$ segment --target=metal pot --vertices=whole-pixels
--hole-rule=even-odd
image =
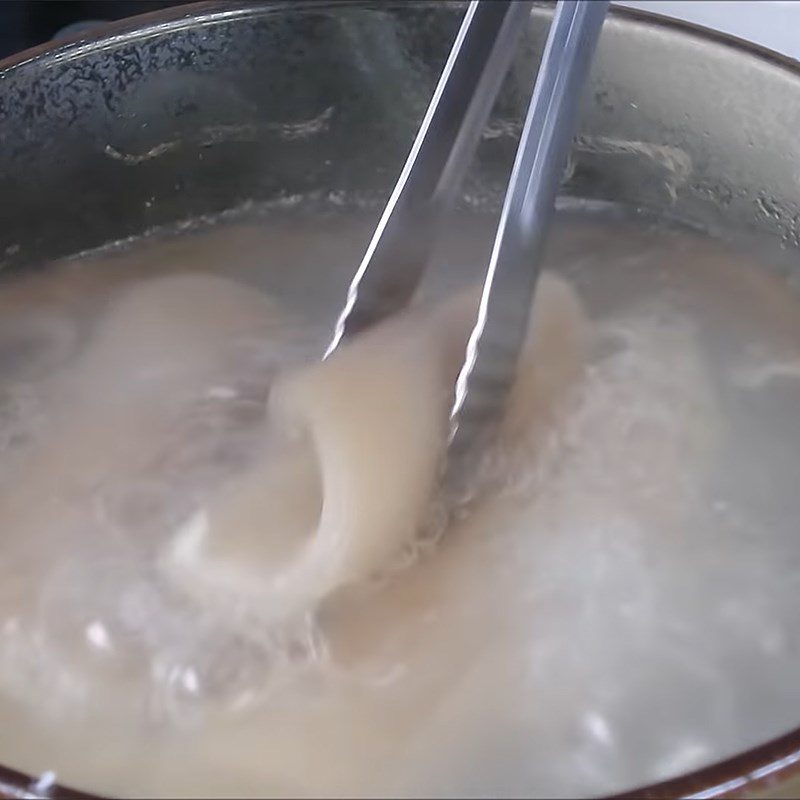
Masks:
[[[21,54],[0,64],[0,265],[6,271],[23,269],[151,230],[248,204],[307,194],[335,202],[340,193],[381,200],[393,183],[459,23],[461,4],[424,2],[263,2],[202,3],[141,16]],[[800,64],[740,41],[684,24],[630,11],[614,10],[603,33],[564,187],[565,193],[642,207],[707,230],[762,239],[781,249],[787,275],[800,285],[800,138]],[[499,206],[529,88],[529,77],[543,47],[550,11],[546,6],[535,9],[527,40],[505,85],[464,192],[473,203]],[[630,797],[716,796],[776,789],[800,762],[800,728],[763,746],[693,774],[633,792]],[[17,798],[32,785],[29,777],[0,768],[0,794]],[[63,788],[39,786],[51,796],[79,796]]]

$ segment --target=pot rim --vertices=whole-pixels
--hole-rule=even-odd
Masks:
[[[79,57],[84,54],[205,23],[215,23],[261,16],[286,10],[368,5],[376,0],[205,0],[150,12],[103,24],[58,40],[45,43],[0,60],[0,73],[6,73],[34,61],[53,62]],[[701,799],[705,798],[738,797],[767,789],[778,782],[800,774],[800,726],[787,733],[710,765],[680,776],[606,797],[605,800],[660,800],[677,797]],[[609,11],[612,16],[655,28],[669,29],[742,52],[787,70],[800,79],[800,61],[739,37],[655,12],[614,5]],[[62,784],[49,782],[50,772],[38,779],[0,763],[0,797],[16,798],[41,796],[58,800],[103,800],[103,796],[76,790]],[[383,0],[395,5],[429,5],[429,0]],[[537,2],[541,6],[550,6],[552,2]]]

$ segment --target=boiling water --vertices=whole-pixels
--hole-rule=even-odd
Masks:
[[[36,775],[50,769],[69,786],[118,795],[382,795],[577,796],[620,790],[697,768],[790,729],[800,721],[800,621],[795,598],[800,585],[799,493],[800,308],[783,280],[721,245],[690,232],[584,212],[563,214],[550,251],[549,265],[575,285],[592,323],[592,356],[558,418],[525,459],[490,463],[493,497],[374,580],[348,588],[293,625],[279,627],[176,590],[158,570],[156,555],[179,521],[252,458],[252,443],[274,375],[320,354],[374,219],[341,211],[308,219],[290,212],[147,241],[8,280],[0,289],[0,526],[4,557],[0,566],[0,754],[4,763]],[[164,292],[164,302],[203,321],[198,337],[165,354],[159,328],[141,328],[120,351],[132,360],[82,361],[117,299],[149,279],[172,273],[218,273],[249,287],[254,301],[240,327],[216,330],[225,308],[181,309],[181,296]],[[490,246],[492,220],[467,216],[455,226],[422,292],[440,298],[480,277]],[[151,397],[141,363],[177,369],[163,396]]]

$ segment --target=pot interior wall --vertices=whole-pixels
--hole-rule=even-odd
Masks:
[[[111,26],[104,33],[41,52],[0,69],[0,267],[29,266],[167,225],[241,206],[309,195],[370,199],[379,204],[394,181],[458,25],[462,6],[450,3],[300,3],[208,4]],[[604,30],[568,172],[565,193],[645,207],[699,226],[758,231],[793,249],[800,242],[800,142],[795,135],[800,117],[800,76],[795,65],[751,52],[745,47],[623,11],[614,12]],[[464,193],[471,203],[499,204],[535,67],[544,43],[550,11],[542,6],[532,14],[529,35],[499,98]]]

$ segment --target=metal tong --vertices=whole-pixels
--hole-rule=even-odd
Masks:
[[[581,93],[608,6],[608,0],[558,0],[515,158],[482,292],[478,314],[455,387],[445,479],[446,486],[457,493],[465,483],[473,456],[484,444],[501,415],[516,372],[519,353],[526,334],[544,246],[575,127]],[[344,340],[408,305],[429,260],[444,214],[452,205],[534,5],[528,0],[471,0],[405,165],[350,286],[326,358]]]

